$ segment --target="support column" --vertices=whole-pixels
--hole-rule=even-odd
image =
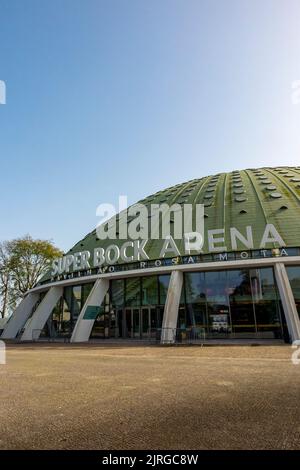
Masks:
[[[4,339],[14,339],[18,335],[19,331],[23,328],[31,313],[33,308],[39,299],[39,293],[29,293],[20,303],[6,324],[2,333],[1,338]]]
[[[162,326],[161,344],[173,344],[175,341],[176,332],[178,316],[179,307],[182,288],[183,282],[183,273],[180,271],[173,271],[171,275],[164,312]]]
[[[63,294],[63,287],[51,287],[26,325],[25,330],[21,338],[21,341],[31,341],[34,339],[38,339],[43,328],[53,309],[57,303],[59,299]]]
[[[294,298],[292,290],[290,284],[285,266],[283,263],[275,263],[275,275],[280,296],[282,303],[285,316],[290,337],[292,342],[300,339],[300,322]]]
[[[74,328],[70,342],[88,342],[95,321],[100,311],[100,308],[109,287],[109,279],[98,279],[95,283],[80,313],[77,320],[76,324]]]

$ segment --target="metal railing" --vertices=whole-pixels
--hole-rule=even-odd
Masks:
[[[149,333],[149,338],[151,342],[155,342],[157,344],[163,344],[167,345],[178,344],[203,344],[206,338],[205,329],[201,328],[191,327],[193,328],[161,328],[151,329]]]
[[[200,327],[193,327],[189,328],[150,328],[146,336],[139,338],[148,341],[154,344],[175,345],[183,344],[187,345],[198,344],[203,344],[206,338],[205,329]],[[32,329],[32,342],[54,342],[58,340],[65,342],[70,342],[70,336],[59,336],[56,332],[52,332],[51,336],[43,336],[43,329]],[[17,339],[20,340],[24,329],[19,332]]]

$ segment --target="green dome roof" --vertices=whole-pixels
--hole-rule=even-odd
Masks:
[[[203,204],[205,208],[205,233],[210,230],[224,228],[225,244],[230,252],[230,228],[235,227],[240,233],[245,234],[247,226],[253,226],[253,239],[254,249],[259,249],[263,233],[267,224],[273,224],[283,239],[287,247],[300,247],[300,167],[282,167],[272,168],[267,167],[259,169],[238,170],[228,173],[221,173],[193,180],[164,189],[139,201],[147,207],[153,204]],[[95,229],[83,239],[78,242],[67,254],[72,254],[86,250],[93,252],[95,248],[103,247],[104,249],[113,244],[120,246],[127,240],[98,240]],[[162,240],[153,240],[149,239],[146,246],[149,259],[158,259],[161,250]],[[184,256],[184,240],[175,240],[180,252]],[[209,249],[206,236],[202,252],[207,253]],[[119,264],[125,263],[120,259]],[[48,279],[49,275],[43,279]]]

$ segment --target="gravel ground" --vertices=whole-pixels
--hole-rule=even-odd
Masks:
[[[300,449],[300,365],[293,365],[291,361],[292,348],[287,345],[278,346],[160,347],[153,346],[83,345],[7,345],[7,365],[0,365],[0,449]]]

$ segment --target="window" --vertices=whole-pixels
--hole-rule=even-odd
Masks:
[[[124,287],[124,280],[122,279],[120,280],[115,280],[111,281],[111,302],[114,307],[120,307],[124,305],[124,296],[125,292]]]
[[[131,307],[140,306],[141,302],[141,283],[140,285],[141,278],[127,278],[125,282],[125,301],[126,307]]]
[[[159,277],[158,275],[159,285],[159,303],[160,305],[164,305],[166,301],[167,293],[169,285],[170,279],[170,275],[160,275]]]
[[[210,337],[228,336],[245,338],[247,337],[282,338],[284,326],[282,319],[281,306],[272,268],[250,269],[204,272],[184,273],[187,316],[187,326],[193,328],[204,328]],[[299,274],[299,288],[300,286],[300,272]],[[300,305],[300,294],[299,296],[299,307]]]
[[[298,313],[300,320],[300,266],[295,266],[291,267],[286,268],[290,283],[293,293]]]
[[[146,277],[142,278],[142,305],[146,306],[147,305],[158,305],[158,281],[157,276],[148,276],[150,277]]]

